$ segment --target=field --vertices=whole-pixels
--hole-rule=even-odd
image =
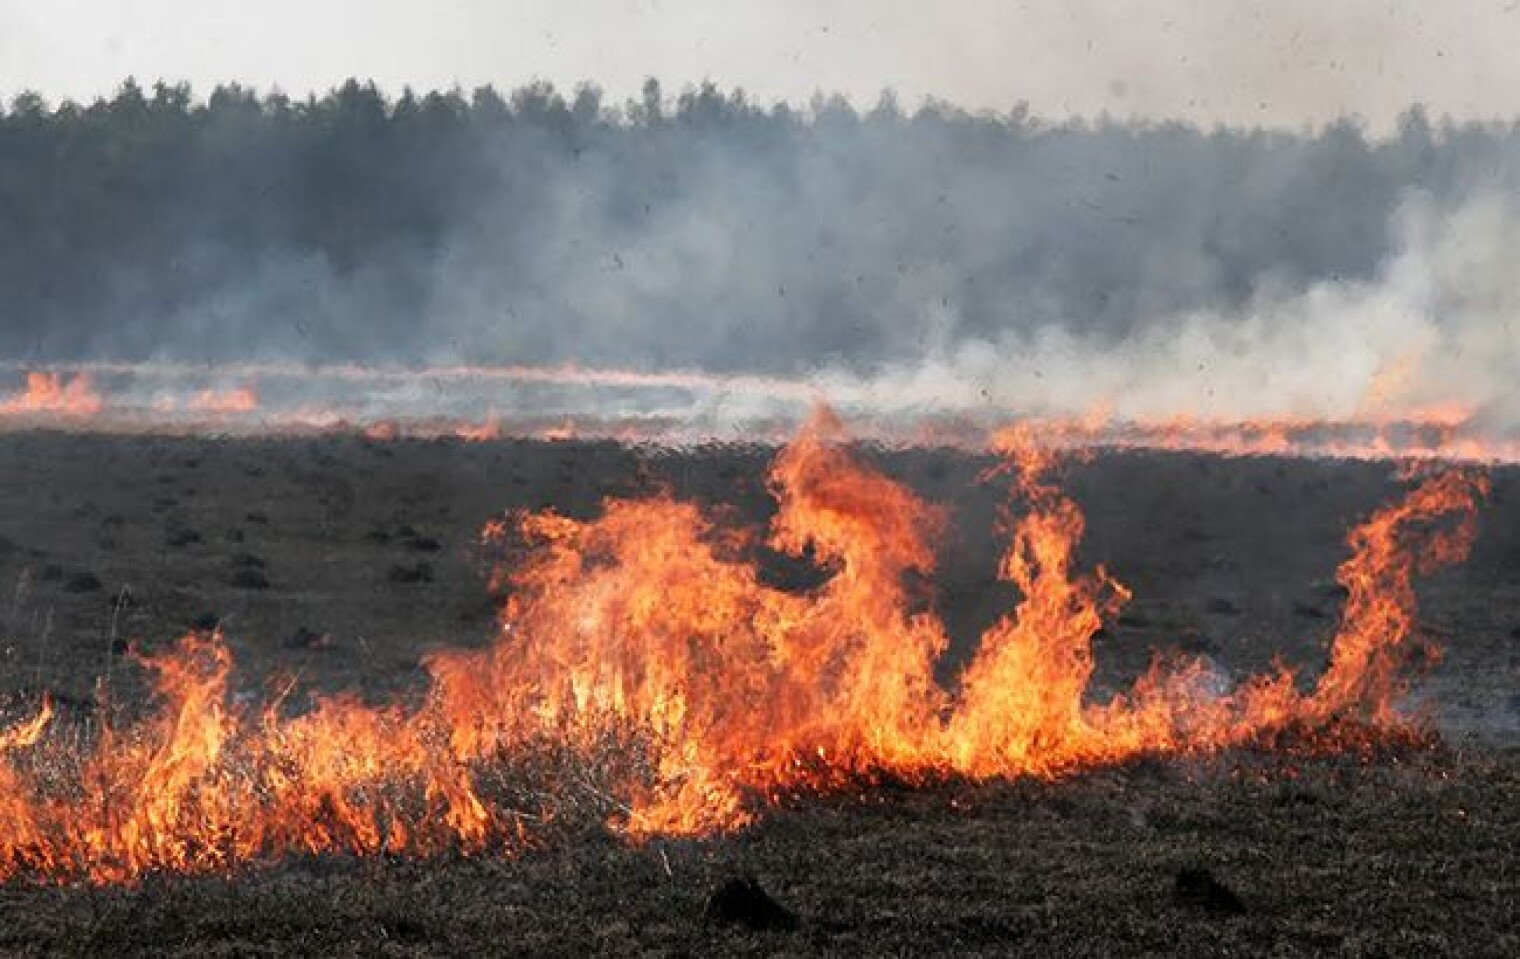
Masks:
[[[223,878],[153,876],[134,888],[44,888],[17,879],[0,890],[0,947],[12,952],[527,953],[966,953],[1507,954],[1520,948],[1520,879],[1514,855],[1520,836],[1520,471],[1497,467],[1469,560],[1421,582],[1421,641],[1445,653],[1412,698],[1439,735],[1365,756],[1317,758],[1254,750],[1184,763],[1137,762],[1052,782],[947,782],[917,790],[873,782],[847,794],[796,799],[735,836],[627,844],[589,816],[568,818],[532,849],[512,857],[293,862]],[[603,498],[668,491],[716,510],[730,525],[759,526],[775,511],[764,484],[772,449],[719,447],[678,452],[601,443],[372,441],[354,437],[205,439],[36,432],[0,435],[0,683],[17,710],[52,689],[64,719],[88,725],[103,696],[129,712],[142,698],[142,676],[128,650],[163,650],[188,629],[220,624],[235,656],[234,697],[251,703],[272,687],[402,698],[420,688],[425,650],[486,643],[495,622],[480,527],[506,509],[550,507],[577,518],[595,515]],[[1401,489],[1389,464],[1117,452],[1066,465],[1058,480],[1088,516],[1081,562],[1105,565],[1135,596],[1097,638],[1097,698],[1123,686],[1160,649],[1205,656],[1229,677],[1264,668],[1278,654],[1315,676],[1339,612],[1334,576],[1348,528]],[[977,480],[991,461],[945,450],[863,451],[865,457],[930,500],[952,508],[930,600],[952,636],[941,670],[951,682],[978,634],[1016,598],[997,578],[999,485]],[[727,878],[749,874],[798,918],[795,931],[755,931],[703,917],[707,896]],[[1178,871],[1203,868],[1240,897],[1242,916],[1212,897],[1177,893]],[[778,582],[810,583],[819,576],[763,554],[755,557]]]

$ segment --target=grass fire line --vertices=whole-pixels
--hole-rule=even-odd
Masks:
[[[697,505],[667,497],[606,500],[598,517],[583,521],[546,511],[505,516],[482,534],[508,557],[494,575],[506,595],[492,644],[428,655],[426,696],[377,706],[346,695],[319,697],[308,711],[295,711],[278,695],[257,709],[228,694],[233,660],[220,632],[192,632],[165,653],[140,657],[155,697],[142,719],[66,729],[48,703],[0,731],[0,877],[43,882],[130,883],[154,872],[215,873],[310,854],[382,855],[507,854],[546,840],[563,772],[535,785],[532,757],[557,749],[583,781],[595,781],[610,827],[632,838],[703,835],[743,828],[777,801],[889,777],[898,782],[1061,776],[1142,756],[1194,756],[1292,735],[1320,750],[1350,750],[1410,731],[1397,709],[1416,628],[1415,578],[1467,555],[1487,477],[1469,468],[1411,468],[1412,490],[1350,531],[1351,554],[1337,572],[1347,597],[1326,670],[1307,691],[1285,665],[1225,689],[1207,661],[1160,657],[1128,690],[1104,702],[1089,701],[1094,636],[1131,595],[1108,570],[1076,568],[1085,517],[1050,477],[1064,455],[1030,423],[1007,429],[993,440],[1002,465],[983,478],[1011,489],[1003,520],[1008,543],[999,572],[1021,599],[989,628],[953,689],[934,677],[948,634],[907,585],[930,576],[946,512],[860,462],[833,415],[820,411],[770,465],[768,484],[779,507],[766,536],[721,527]],[[818,564],[828,578],[804,592],[767,585],[745,552],[760,545]]]
[[[1047,445],[1072,448],[1198,451],[1232,456],[1287,455],[1385,461],[1414,458],[1481,463],[1520,463],[1520,438],[1477,407],[1455,402],[1430,405],[1387,404],[1376,391],[1356,409],[1334,413],[1211,418],[1180,412],[1121,413],[1110,400],[1095,401],[1083,412],[1048,410],[1037,415],[1010,408],[933,404],[905,409],[869,381],[821,383],[805,379],[688,372],[653,373],[611,368],[454,366],[383,370],[341,365],[312,368],[283,364],[243,364],[219,368],[212,380],[204,368],[174,364],[95,362],[64,368],[27,369],[14,392],[0,394],[0,432],[41,428],[104,433],[268,436],[354,433],[375,441],[445,437],[480,442],[515,436],[565,440],[580,436],[676,446],[741,435],[780,442],[826,394],[850,410],[858,433],[892,443],[979,447],[991,424],[1031,415]],[[523,400],[522,389],[547,390],[559,396],[547,409]],[[734,397],[743,400],[731,413],[714,413]]]

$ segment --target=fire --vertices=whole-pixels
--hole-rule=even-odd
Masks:
[[[163,396],[153,402],[151,408],[154,413],[172,417],[185,413],[210,414],[219,417],[236,415],[243,416],[257,412],[260,407],[258,396],[254,388],[244,386],[231,388],[209,388],[186,394],[176,393]]]
[[[76,417],[87,417],[100,413],[105,403],[95,391],[91,378],[85,374],[67,375],[48,372],[27,372],[25,390],[0,401],[0,415],[49,414]]]
[[[1361,415],[1346,419],[1299,417],[1212,419],[1181,415],[1155,419],[1113,420],[1103,411],[1081,417],[1033,421],[1048,442],[1071,449],[1110,448],[1185,450],[1233,456],[1289,455],[1368,459],[1453,459],[1480,462],[1513,462],[1520,458],[1520,443],[1510,437],[1488,435],[1477,426],[1475,410],[1455,404],[1414,409],[1396,416]]]
[[[259,409],[258,395],[252,388],[244,386],[227,389],[208,389],[197,392],[186,401],[185,408],[190,411],[218,414],[251,414]]]
[[[383,420],[366,425],[360,434],[366,439],[378,442],[387,442],[396,440],[402,435],[399,427],[394,421]]]
[[[1130,594],[1101,568],[1089,577],[1073,574],[1073,553],[1083,533],[1084,519],[1075,504],[1042,479],[1052,460],[1026,427],[1007,430],[998,439],[1014,477],[1014,488],[1029,510],[1021,520],[1010,520],[1012,542],[1002,562],[1001,577],[1016,584],[1023,598],[1017,608],[985,632],[980,649],[962,679],[961,694],[946,731],[954,768],[978,776],[1012,773],[1051,773],[1103,747],[1092,739],[1102,733],[1084,715],[1083,698],[1093,667],[1091,640],[1107,616],[1115,614]]]
[[[1347,591],[1347,599],[1329,667],[1320,680],[1310,705],[1319,716],[1361,713],[1377,722],[1391,721],[1396,697],[1403,691],[1400,667],[1416,625],[1417,600],[1413,586],[1414,576],[1465,558],[1476,534],[1474,500],[1488,491],[1487,479],[1463,472],[1450,472],[1430,478],[1399,503],[1380,510],[1349,535],[1354,555],[1340,566],[1336,579]],[[1455,520],[1454,525],[1433,530],[1422,528],[1441,518]],[[1409,540],[1419,537],[1417,549]]]
[[[484,421],[473,423],[460,423],[454,429],[454,435],[467,442],[487,442],[501,439],[504,435],[503,427],[493,410]]]
[[[578,434],[577,423],[571,418],[566,418],[558,424],[546,427],[540,430],[537,435],[539,439],[554,442],[562,442],[574,440]]]
[[[358,433],[378,440],[454,437],[470,442],[514,437],[545,440],[608,439],[631,443],[681,444],[735,440],[784,442],[821,396],[824,383],[798,379],[685,371],[649,372],[569,366],[452,366],[406,369],[376,369],[345,365],[313,367],[285,363],[235,364],[216,368],[225,386],[205,387],[208,368],[188,363],[82,362],[27,372],[27,389],[0,401],[0,415],[68,416],[70,426],[114,432],[199,433],[211,429],[257,435]],[[1021,417],[1049,444],[1057,447],[1188,450],[1235,456],[1286,455],[1392,460],[1411,458],[1520,463],[1520,435],[1493,409],[1410,393],[1408,377],[1417,355],[1391,361],[1376,376],[1357,406],[1314,414],[1286,410],[1242,417],[1128,409],[1113,397],[1096,397],[1084,408],[1002,405],[946,401],[903,408],[900,398],[868,381],[827,382],[829,391],[849,410],[858,435],[883,442],[979,449],[990,428]],[[547,406],[525,397],[510,416],[496,413],[506,387],[546,397]]]
[[[959,680],[947,689],[934,674],[948,639],[925,594],[945,513],[853,456],[837,421],[819,414],[773,462],[768,479],[779,508],[765,535],[725,529],[696,505],[669,497],[607,500],[599,517],[583,521],[548,512],[512,515],[488,524],[484,537],[509,558],[495,576],[507,594],[496,639],[484,649],[443,651],[426,659],[430,688],[415,702],[371,705],[346,695],[319,698],[303,713],[277,698],[259,710],[234,705],[231,655],[220,634],[193,634],[165,653],[140,659],[156,694],[152,710],[136,723],[106,723],[93,737],[51,735],[51,706],[0,734],[0,877],[125,883],[152,871],[207,872],[313,853],[426,855],[513,849],[534,840],[523,809],[502,797],[494,770],[548,742],[560,744],[585,768],[614,769],[611,825],[633,837],[700,834],[740,827],[784,797],[887,777],[912,783],[947,777],[1050,777],[1138,756],[1205,752],[1260,741],[1294,728],[1333,748],[1344,729],[1398,730],[1397,704],[1415,621],[1414,577],[1463,558],[1474,538],[1474,513],[1487,481],[1467,469],[1434,473],[1352,531],[1340,578],[1349,594],[1326,672],[1308,691],[1285,668],[1222,692],[1204,662],[1160,661],[1126,693],[1100,703],[1089,695],[1093,635],[1128,600],[1128,590],[1104,569],[1082,572],[1075,561],[1084,516],[1050,479],[1063,453],[1029,423],[1002,432],[994,442],[1005,463],[987,479],[1011,484],[1012,496],[1003,523],[1010,543],[998,571],[1022,596],[1013,610],[989,627]],[[756,557],[768,551],[813,569],[816,586],[787,588],[769,581]],[[629,758],[609,763],[609,743]]]

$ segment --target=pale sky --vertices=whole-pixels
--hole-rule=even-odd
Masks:
[[[217,82],[231,80],[297,95],[328,88],[351,76],[373,79],[389,91],[495,84],[503,89],[544,78],[567,90],[582,80],[595,80],[617,101],[635,94],[645,76],[657,75],[671,92],[703,79],[745,88],[759,100],[805,103],[815,91],[840,92],[866,107],[888,86],[910,107],[929,95],[974,109],[1006,110],[1022,100],[1044,116],[1115,114],[1294,127],[1356,113],[1380,129],[1414,100],[1456,117],[1520,117],[1520,0],[1031,0],[1021,3],[986,0],[526,0],[0,0],[0,98],[33,88],[51,99],[87,100],[114,89],[123,78],[189,80],[202,95]]]

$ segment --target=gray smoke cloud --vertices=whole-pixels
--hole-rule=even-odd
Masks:
[[[10,299],[0,321],[0,349],[12,360],[60,363],[112,360],[236,363],[567,366],[782,377],[864,410],[1086,412],[1100,405],[1119,417],[1291,415],[1341,417],[1461,401],[1503,426],[1519,418],[1511,399],[1520,133],[1505,124],[1434,126],[1413,110],[1390,137],[1369,137],[1353,122],[1295,134],[1120,121],[1052,125],[1024,113],[975,117],[941,105],[906,114],[889,98],[867,114],[823,98],[806,110],[755,106],[710,88],[608,108],[590,91],[567,102],[545,89],[521,91],[510,101],[428,98],[390,105],[358,89],[298,106],[224,96],[201,114],[162,90],[141,109],[175,117],[151,148],[92,166],[125,176],[126,196],[82,192],[75,177],[57,176],[54,207],[17,193],[0,271]],[[17,103],[3,123],[10,143],[47,142],[89,117]],[[121,96],[102,117],[137,116]],[[751,392],[721,402],[764,406]]]
[[[870,378],[836,370],[820,377],[830,392],[853,397],[864,408],[890,410],[972,410],[989,407],[1076,416],[1096,411],[1120,420],[1149,420],[1184,415],[1231,419],[1271,417],[1338,418],[1397,416],[1454,404],[1476,411],[1486,427],[1504,432],[1520,426],[1520,404],[1514,400],[1513,382],[1520,365],[1520,203],[1513,194],[1486,188],[1451,204],[1416,191],[1405,198],[1391,217],[1392,249],[1373,277],[1357,280],[1317,280],[1300,289],[1265,279],[1246,303],[1233,308],[1201,308],[1158,317],[1120,338],[1077,334],[1060,324],[937,345],[916,361],[892,364]]]

